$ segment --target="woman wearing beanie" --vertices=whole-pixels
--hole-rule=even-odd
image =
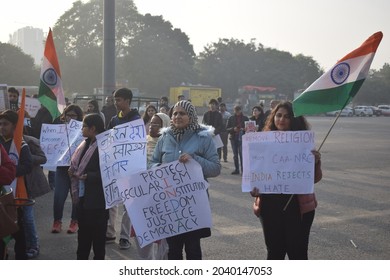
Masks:
[[[190,160],[195,160],[201,165],[204,177],[206,178],[219,176],[221,167],[216,148],[212,139],[213,129],[209,126],[199,125],[195,108],[189,101],[181,100],[175,104],[172,110],[172,115],[170,127],[161,130],[161,136],[158,141],[151,160],[151,165],[162,163],[168,163],[177,160],[184,163]],[[166,238],[169,246],[168,259],[176,260],[183,259],[183,247],[185,251],[187,260],[198,260],[202,259],[202,254],[200,240],[201,238],[210,236],[211,232],[208,227]]]

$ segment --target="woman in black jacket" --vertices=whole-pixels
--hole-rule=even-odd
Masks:
[[[76,150],[71,160],[71,164],[68,172],[71,178],[71,185],[73,197],[78,201],[78,221],[79,225],[78,238],[77,259],[88,259],[92,246],[94,253],[94,259],[105,259],[105,239],[107,227],[108,215],[108,210],[105,209],[105,201],[101,177],[99,158],[96,136],[104,131],[104,124],[102,118],[97,114],[90,114],[84,117],[82,130],[83,134],[87,139],[82,142]]]

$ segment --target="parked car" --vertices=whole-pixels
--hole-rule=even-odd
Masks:
[[[376,116],[381,116],[382,114],[381,110],[377,107],[375,106],[368,106],[373,110],[373,114]]]
[[[341,111],[340,116],[348,117],[352,117],[354,114],[354,112],[352,108],[350,107],[346,107],[342,110]],[[327,111],[326,116],[337,116],[337,115],[340,111],[341,110],[338,110],[334,111],[328,112]]]
[[[373,116],[373,110],[368,106],[357,106],[355,107],[354,108],[354,114],[357,116],[371,116],[369,117]]]
[[[390,116],[390,105],[378,105],[378,107],[381,112],[383,116]]]

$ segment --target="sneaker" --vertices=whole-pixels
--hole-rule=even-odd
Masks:
[[[126,250],[130,248],[131,244],[130,244],[129,240],[128,240],[121,238],[119,241],[119,248],[122,250]]]
[[[238,170],[236,170],[231,173],[232,175],[236,175],[240,174]]]
[[[61,232],[62,228],[62,222],[59,220],[55,220],[53,224],[51,232],[53,233],[57,233]]]
[[[105,239],[105,243],[108,244],[114,243],[116,238],[114,237],[106,237]]]
[[[37,257],[39,254],[39,248],[31,248],[27,250],[26,253],[28,259],[32,259]]]
[[[77,232],[78,228],[78,222],[74,220],[71,220],[71,222],[67,231],[68,234],[72,234]]]

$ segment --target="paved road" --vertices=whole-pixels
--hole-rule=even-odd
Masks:
[[[322,181],[315,185],[315,189],[319,203],[311,234],[309,253],[311,259],[334,260],[390,260],[390,118],[382,117],[362,118],[340,118],[321,150],[324,176]],[[227,163],[222,163],[222,174],[218,177],[210,180],[210,196],[213,218],[212,236],[202,241],[203,255],[204,259],[220,259],[233,260],[266,259],[266,253],[261,227],[258,219],[253,215],[251,210],[252,198],[246,193],[241,193],[240,176],[230,174],[233,166],[231,152]],[[52,192],[36,200],[35,211],[41,246],[41,254],[37,259],[76,259],[77,235],[70,235],[65,232],[54,234],[50,233],[52,221]],[[316,135],[317,148],[320,145],[332,123],[333,117],[311,117],[309,120]],[[134,248],[125,251],[119,250],[117,244],[109,244],[107,248],[106,259],[138,259]],[[70,213],[70,199],[66,203],[64,225],[68,225]]]

